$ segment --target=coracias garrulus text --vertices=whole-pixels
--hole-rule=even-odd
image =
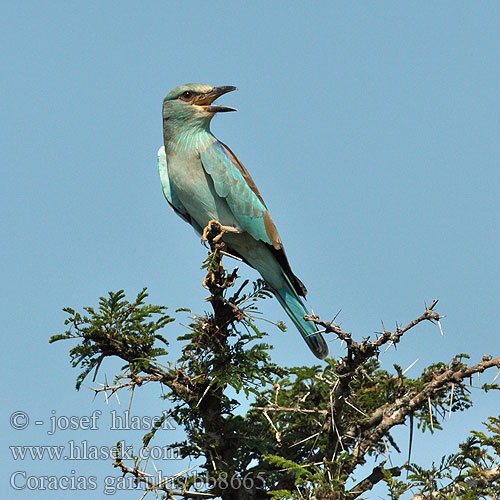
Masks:
[[[234,111],[236,109],[211,104],[220,96],[237,88],[230,86],[215,87],[208,85],[196,83],[182,85],[171,91],[163,101],[163,118],[164,146],[158,152],[159,171],[164,194],[168,202],[177,214],[192,225],[200,235],[211,220],[218,221],[224,228],[222,239],[227,247],[227,252],[240,258],[259,272],[297,328],[313,353],[321,360],[328,355],[327,345],[314,323],[303,318],[308,312],[301,298],[306,296],[307,290],[300,280],[293,274],[280,237],[263,199],[249,173],[231,149],[214,137],[210,130],[210,122],[216,113]]]

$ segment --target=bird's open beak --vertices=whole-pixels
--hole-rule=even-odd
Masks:
[[[196,105],[203,106],[204,110],[213,113],[222,112],[237,111],[235,108],[222,106],[211,106],[211,103],[224,94],[233,91],[237,90],[237,88],[233,86],[221,86],[219,87],[215,87],[208,93],[201,95],[197,99],[194,104]]]

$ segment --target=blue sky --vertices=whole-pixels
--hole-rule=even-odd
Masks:
[[[455,353],[468,352],[474,360],[500,352],[499,173],[499,3],[442,2],[413,5],[408,2],[158,2],[16,2],[0,6],[1,77],[2,263],[3,367],[9,378],[3,378],[3,486],[18,469],[30,475],[93,475],[98,468],[98,493],[102,493],[103,477],[114,472],[109,462],[81,462],[14,460],[7,446],[24,444],[65,445],[71,440],[113,445],[121,436],[109,432],[110,410],[123,411],[127,405],[93,400],[90,390],[74,391],[75,371],[68,365],[68,344],[48,345],[48,336],[63,331],[62,307],[92,305],[109,290],[124,288],[130,297],[147,285],[152,302],[202,312],[206,308],[200,263],[206,252],[192,230],[174,215],[163,200],[156,167],[156,152],[162,142],[161,102],[164,96],[179,84],[192,81],[240,88],[220,101],[240,111],[214,118],[211,130],[238,154],[256,181],[283,238],[293,269],[309,288],[309,306],[327,320],[340,310],[339,322],[358,339],[397,322],[407,322],[423,312],[424,303],[439,297],[445,337],[431,324],[413,330],[397,348],[380,356],[385,368],[396,362],[405,367],[418,358],[413,375],[432,362],[450,360]],[[499,395],[477,396],[478,404],[470,413],[454,415],[448,430],[432,438],[418,435],[413,457],[430,460],[429,449],[452,451],[457,438],[499,409]],[[315,363],[292,325],[286,334],[269,329],[276,362],[291,364]],[[89,416],[97,408],[103,411],[100,430],[46,434],[51,415]],[[153,387],[133,402],[137,412],[157,416],[164,406]],[[32,422],[25,431],[12,430],[7,419],[16,410],[26,411]],[[89,492],[38,491],[39,498],[83,498]],[[272,320],[286,319],[276,301],[266,301],[262,310]],[[179,352],[174,340],[183,327],[170,325],[164,334],[173,340],[172,353]],[[10,498],[29,498],[33,492],[8,488]],[[111,378],[120,365],[110,365],[103,371]],[[123,492],[118,498],[137,499],[137,492]],[[329,343],[333,354],[341,352],[338,341]],[[241,268],[242,276],[256,278],[254,271]],[[173,462],[168,469],[176,473],[180,467]],[[131,441],[144,434],[129,432]],[[494,372],[480,378],[489,381]]]

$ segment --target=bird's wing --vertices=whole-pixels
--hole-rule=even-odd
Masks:
[[[299,295],[305,296],[307,292],[306,288],[292,272],[279,234],[263,200],[252,178],[244,166],[234,153],[225,145],[219,141],[214,141],[200,156],[203,167],[212,180],[216,191],[219,196],[225,198],[227,203],[239,225],[239,228],[249,233],[254,239],[259,240],[268,245]]]
[[[260,240],[278,249],[282,247],[282,243],[275,226],[261,197],[253,181],[245,168],[228,147],[216,140],[200,156],[205,171],[210,175],[217,193],[220,197],[225,198],[227,203],[236,219],[240,228],[248,233],[255,239]]]
[[[192,219],[172,188],[168,174],[166,154],[164,145],[158,151],[157,155],[158,157],[158,169],[162,186],[163,193],[167,201],[174,211],[185,221],[192,224]]]

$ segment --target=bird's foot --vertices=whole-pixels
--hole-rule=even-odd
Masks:
[[[216,243],[222,236],[224,232],[222,224],[216,220],[210,220],[207,225],[204,229],[202,235],[202,241],[209,241],[209,239],[212,243]]]
[[[243,232],[237,228],[230,226],[226,226],[222,225],[219,221],[215,220],[210,220],[206,227],[204,228],[202,236],[202,241],[206,242],[210,240],[211,242],[216,243],[222,238],[223,234],[227,232],[230,233],[239,234]]]

